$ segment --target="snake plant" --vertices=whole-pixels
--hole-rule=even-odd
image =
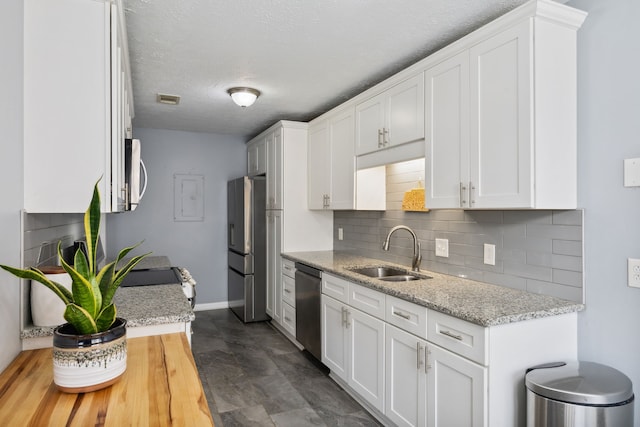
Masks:
[[[125,248],[120,251],[115,261],[108,264],[98,271],[96,257],[101,218],[100,207],[100,193],[96,182],[90,204],[84,215],[84,226],[86,238],[86,255],[80,248],[75,253],[73,266],[69,265],[62,257],[61,242],[58,243],[58,255],[64,269],[70,276],[72,280],[71,292],[62,285],[49,279],[38,269],[34,267],[23,269],[0,265],[1,268],[20,278],[39,282],[54,292],[66,305],[64,316],[65,320],[73,326],[78,334],[92,334],[108,330],[115,321],[117,310],[112,300],[115,293],[125,277],[148,253],[131,258],[121,269],[115,270],[118,263],[132,250],[141,243]]]

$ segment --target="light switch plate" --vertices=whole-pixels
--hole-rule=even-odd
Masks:
[[[640,158],[633,158],[629,159],[624,159],[624,187],[633,187],[640,186]]]
[[[484,264],[491,265],[495,265],[495,245],[493,244],[484,244]]]
[[[442,239],[436,238],[435,241],[435,255],[441,257],[448,257],[449,255],[448,239]]]
[[[636,259],[628,258],[628,287],[635,287],[640,288],[640,259]]]

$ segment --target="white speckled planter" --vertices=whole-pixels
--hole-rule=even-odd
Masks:
[[[126,369],[127,354],[126,337],[126,320],[117,318],[113,326],[107,331],[95,334],[85,335],[77,335],[74,328],[69,324],[64,324],[54,329],[53,340],[53,370],[54,382],[60,391],[71,393],[82,393],[94,391],[110,386],[122,376]]]

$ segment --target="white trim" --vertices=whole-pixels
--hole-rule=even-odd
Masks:
[[[202,311],[220,309],[229,308],[228,301],[221,301],[223,302],[206,303],[200,304],[196,304],[194,308],[194,311]]]

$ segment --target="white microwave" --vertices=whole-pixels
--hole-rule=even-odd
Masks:
[[[141,156],[141,148],[139,139],[125,139],[125,175],[124,180],[125,187],[124,210],[135,210],[143,197],[147,187],[147,171]]]

